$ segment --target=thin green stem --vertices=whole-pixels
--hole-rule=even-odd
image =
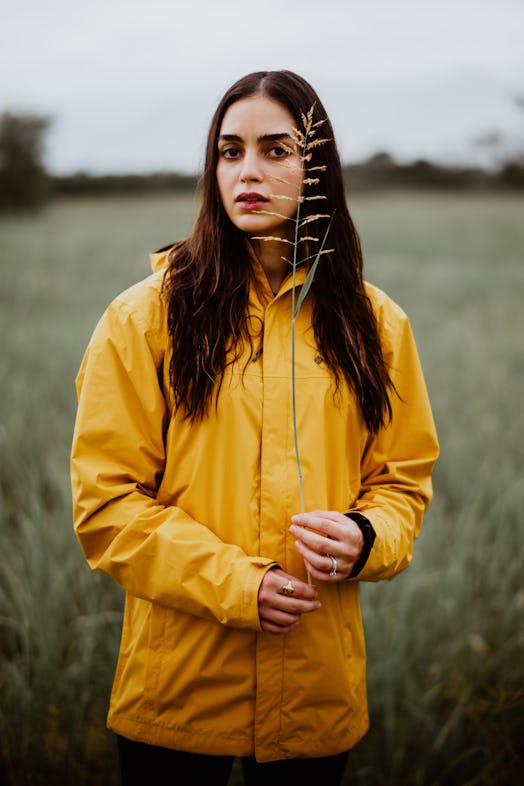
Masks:
[[[298,261],[301,197],[303,185],[301,181],[298,191],[297,206],[297,210],[295,218],[295,234],[293,248],[292,271],[292,290],[291,333],[291,357],[292,409],[293,431],[295,452],[299,486],[300,500],[300,512],[305,513],[305,507],[302,470],[298,440],[297,414],[296,401],[296,373],[295,364],[296,328],[296,273]],[[312,583],[312,579],[308,570],[307,572],[307,581],[310,586]],[[307,137],[307,129],[303,149],[303,154],[305,154],[305,148]]]
[[[296,319],[294,316],[292,319],[292,412],[293,424],[294,442],[298,475],[300,496],[300,508],[302,513],[305,512],[305,507],[303,485],[303,477],[298,442],[298,434],[296,414],[296,395],[295,372],[295,349]]]
[[[292,274],[292,306],[291,337],[292,341],[291,350],[292,401],[292,412],[294,443],[298,476],[300,497],[300,510],[303,514],[305,510],[303,483],[303,479],[298,440],[297,416],[296,405],[296,388],[295,357],[296,335],[296,273],[298,261],[298,249],[300,218],[302,183],[301,183],[298,190],[297,209],[295,220],[295,235],[293,247]]]

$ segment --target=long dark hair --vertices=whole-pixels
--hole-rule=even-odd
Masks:
[[[225,93],[216,110],[208,134],[204,169],[201,181],[201,207],[191,236],[173,245],[164,281],[168,312],[168,329],[171,342],[170,374],[176,409],[192,420],[204,418],[219,391],[227,362],[238,357],[246,343],[252,348],[247,322],[248,283],[252,272],[244,234],[234,226],[225,213],[217,186],[218,137],[226,111],[236,101],[260,94],[277,101],[289,111],[299,129],[303,118],[313,106],[313,124],[322,121],[321,134],[328,141],[314,149],[320,192],[324,197],[321,212],[333,216],[329,234],[329,246],[334,251],[322,257],[313,281],[313,328],[320,352],[339,386],[343,377],[358,399],[362,414],[369,431],[376,433],[391,417],[390,391],[393,387],[383,355],[373,310],[364,288],[362,255],[359,239],[348,210],[341,164],[330,122],[319,98],[307,81],[290,70],[253,72],[238,81]],[[318,213],[318,203],[312,200],[302,202],[301,217]],[[308,234],[314,234],[315,221],[308,225]]]

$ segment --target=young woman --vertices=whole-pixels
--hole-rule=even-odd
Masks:
[[[152,256],[154,273],[112,301],[93,333],[77,379],[78,411],[71,457],[75,530],[90,566],[111,575],[127,592],[122,639],[107,724],[117,734],[123,783],[158,782],[175,783],[187,763],[194,779],[226,785],[235,756],[243,760],[245,783],[341,783],[348,752],[368,729],[364,638],[359,606],[359,582],[388,579],[407,567],[431,494],[431,473],[438,454],[437,438],[416,348],[406,314],[385,294],[363,280],[361,249],[346,203],[341,166],[329,120],[316,93],[305,80],[288,70],[251,73],[232,86],[219,103],[209,131],[200,211],[191,236]],[[315,275],[292,326],[292,308],[316,259]],[[303,478],[298,478],[297,445]]]

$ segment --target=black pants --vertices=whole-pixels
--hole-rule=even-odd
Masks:
[[[215,786],[227,786],[235,759],[230,756],[213,756],[183,752],[133,741],[117,735],[118,748],[122,786],[177,786],[188,783]],[[254,758],[241,758],[243,778],[245,786],[317,786],[323,783],[333,786],[339,786],[343,777],[348,754],[347,752],[333,756],[304,759],[289,759],[259,764]]]

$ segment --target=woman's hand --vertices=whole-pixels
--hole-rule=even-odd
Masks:
[[[348,517],[335,511],[315,510],[310,512],[293,516],[290,531],[296,538],[296,547],[303,557],[306,569],[311,577],[318,582],[334,582],[346,579],[361,554],[364,544],[364,537],[358,525]]]
[[[321,604],[319,600],[316,588],[278,568],[273,568],[266,572],[259,589],[258,598],[259,616],[263,631],[277,634],[286,633],[298,625],[302,614],[311,612],[320,608]]]

